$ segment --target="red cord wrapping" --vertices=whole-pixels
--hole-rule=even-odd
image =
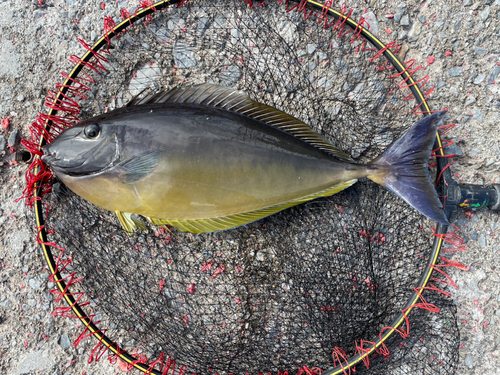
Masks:
[[[102,33],[107,43],[106,46],[106,52],[109,53],[109,49],[111,42],[110,37],[109,39],[109,34],[114,31],[114,28],[116,25],[112,17],[108,16],[104,16],[104,25]],[[119,36],[120,35],[115,36],[118,38]]]
[[[305,366],[298,370],[297,375],[307,374],[308,375],[320,375],[324,372],[321,369],[316,367],[311,369]],[[271,375],[269,372],[268,375]]]
[[[456,252],[463,251],[467,249],[467,246],[463,245],[464,241],[464,239],[457,234],[456,233],[458,229],[458,226],[454,225],[450,226],[455,228],[452,233],[438,234],[434,233],[434,237],[435,236],[452,245],[453,247],[449,248],[445,248],[444,247],[443,252]],[[433,229],[434,231],[435,233],[435,229]]]
[[[360,340],[359,346],[356,340],[355,344],[356,348],[355,354],[363,355],[366,353],[370,353],[374,349],[376,345],[375,342]],[[369,357],[367,354],[362,360],[368,370],[369,367]],[[372,347],[370,348],[364,348],[364,344],[368,344]]]
[[[351,366],[349,366],[348,357],[346,353],[340,348],[336,346],[333,350],[332,355],[334,366],[341,366],[342,370],[343,370],[344,374],[351,374]],[[346,367],[348,371],[347,373],[346,371]],[[344,361],[345,365],[343,363]]]
[[[436,149],[432,150],[431,157],[443,157],[448,158],[456,156],[456,154],[451,154],[441,155],[437,153],[439,151],[449,146],[454,143],[453,141],[449,140],[441,139],[442,146]]]
[[[120,12],[122,16],[123,21],[124,20],[128,19],[130,27],[134,27],[133,22],[132,24],[131,18],[132,14],[125,9],[122,9]],[[125,28],[124,33],[126,30]]]
[[[258,4],[257,5],[253,4],[253,1],[251,0],[244,0],[244,3],[248,3],[250,9],[251,8],[258,7],[266,4],[264,3],[266,2],[262,1]]]
[[[451,123],[453,124],[449,124],[438,127],[438,130],[441,136],[442,136],[450,131],[456,127],[456,123]]]

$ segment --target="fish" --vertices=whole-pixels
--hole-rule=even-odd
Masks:
[[[255,101],[243,91],[211,84],[180,87],[134,99],[126,106],[80,122],[62,132],[50,143],[42,147],[42,160],[69,189],[91,203],[116,214],[126,232],[145,227],[140,215],[155,225],[171,226],[182,232],[207,233],[234,228],[263,218],[290,207],[321,197],[331,196],[349,187],[362,178],[367,178],[385,187],[429,219],[444,225],[449,224],[429,174],[428,163],[435,138],[437,123],[443,112],[427,116],[415,123],[374,160],[366,164],[360,164],[302,121],[275,108]]]

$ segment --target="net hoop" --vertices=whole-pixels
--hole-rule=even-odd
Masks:
[[[90,82],[92,78],[77,78],[85,67],[97,72],[104,69],[101,63],[105,58],[99,51],[108,52],[110,40],[118,36],[137,21],[150,18],[152,14],[173,5],[181,6],[188,2],[184,0],[165,0],[154,4],[148,0],[141,2],[141,7],[133,14],[122,12],[123,21],[116,26],[111,19],[105,19],[104,35],[92,46],[87,45],[83,40],[78,40],[88,50],[82,58],[72,56],[70,60],[76,64],[70,74],[63,74],[66,79],[62,85],[57,85],[57,92],[50,92],[49,96],[53,104],[48,114],[43,116],[43,129],[38,129],[38,143],[22,142],[35,156],[29,171],[35,180],[32,186],[32,197],[23,196],[33,207],[38,231],[37,238],[51,273],[51,279],[57,286],[60,299],[64,299],[69,307],[60,308],[58,315],[63,316],[70,314],[79,319],[84,326],[84,330],[78,340],[91,335],[99,342],[92,354],[97,360],[108,350],[117,358],[129,365],[147,374],[163,375],[170,370],[170,358],[163,372],[153,368],[160,362],[164,365],[163,355],[151,364],[146,364],[124,351],[97,326],[98,322],[93,322],[94,316],[90,316],[82,309],[89,302],[78,302],[84,293],[72,293],[71,286],[82,280],[71,277],[62,278],[61,273],[64,267],[59,255],[56,259],[51,250],[56,244],[48,241],[44,220],[45,209],[41,199],[47,191],[46,181],[41,177],[45,172],[42,165],[40,148],[50,141],[51,129],[58,127],[58,112],[65,112],[71,114],[71,100],[67,95],[90,89],[81,81]],[[328,17],[335,22],[339,27],[341,33],[353,32],[353,36],[362,37],[372,44],[376,50],[374,59],[383,55],[387,61],[398,72],[390,76],[403,81],[398,87],[411,89],[411,95],[404,100],[414,99],[416,103],[415,112],[427,115],[433,114],[426,99],[434,89],[423,92],[422,90],[428,79],[415,80],[412,76],[418,69],[411,69],[414,61],[403,63],[399,60],[392,49],[398,48],[394,43],[385,44],[368,30],[366,20],[355,21],[344,11],[338,11],[330,8],[333,2],[329,1],[322,4],[312,0],[292,1],[286,0],[286,4],[289,9],[301,12],[308,18],[314,10],[327,27]],[[443,272],[436,268],[443,243],[446,239],[447,226],[438,224],[435,230],[432,250],[419,282],[399,315],[380,334],[373,342],[364,342],[370,347],[363,348],[363,341],[358,347],[357,354],[349,358],[337,347],[334,352],[337,366],[323,372],[324,375],[346,374],[351,372],[356,365],[367,361],[368,357],[375,352],[382,353],[385,346],[384,342],[396,332],[405,337],[408,333],[408,315],[416,307],[429,309],[422,296],[423,289],[439,290],[430,283],[434,271]],[[435,153],[437,157],[437,176],[448,167],[443,142],[438,131],[435,147]],[[264,4],[253,4],[251,0],[244,0],[250,7]],[[306,11],[308,7],[312,9],[308,16]]]

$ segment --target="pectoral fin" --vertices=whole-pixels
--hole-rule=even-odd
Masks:
[[[119,177],[122,182],[127,183],[131,183],[139,180],[143,178],[155,170],[160,160],[162,153],[161,151],[148,151],[136,156],[134,156],[118,164],[116,170]]]

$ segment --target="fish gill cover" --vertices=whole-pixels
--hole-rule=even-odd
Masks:
[[[74,309],[60,305],[54,315],[84,318],[85,327],[93,323],[97,328],[85,328],[75,342],[86,350],[92,360],[100,359],[110,347],[110,360],[117,361],[116,353],[129,352],[144,371],[203,374],[318,373],[338,366],[334,373],[408,374],[452,374],[456,365],[458,342],[455,309],[446,290],[453,283],[442,274],[442,265],[432,263],[434,224],[374,182],[363,181],[329,198],[318,199],[233,230],[195,235],[148,225],[148,230],[125,234],[114,214],[98,208],[66,190],[36,158],[27,181],[38,184],[39,192],[27,191],[28,202],[38,203],[43,192],[43,203],[50,207],[36,226],[47,257],[51,261],[58,300],[66,299]],[[165,7],[143,2],[137,13],[151,10],[151,15],[135,20],[133,12],[123,11],[124,30],[105,37],[99,52],[88,52],[89,60],[71,57],[83,71],[68,81],[73,88],[57,99],[54,91],[46,102],[58,114],[40,115],[33,127],[34,143],[28,144],[35,153],[40,135],[48,142],[78,119],[84,119],[121,106],[137,96],[181,86],[210,82],[244,91],[256,101],[271,105],[305,122],[358,162],[367,162],[378,155],[427,111],[410,90],[413,81],[427,97],[432,91],[415,60],[405,61],[402,74],[364,37],[369,25],[360,9],[348,12],[346,5],[329,13],[330,3],[315,8],[312,2],[191,1]],[[381,49],[404,59],[399,45],[392,43]],[[106,17],[104,34],[109,33],[116,22]],[[434,273],[419,285],[429,262]],[[342,16],[361,20],[352,28]],[[357,353],[363,356],[355,365],[347,364]],[[94,332],[97,340],[84,339]],[[43,127],[48,118],[53,127]],[[384,336],[384,343],[373,343]],[[121,356],[128,363],[131,357]]]

